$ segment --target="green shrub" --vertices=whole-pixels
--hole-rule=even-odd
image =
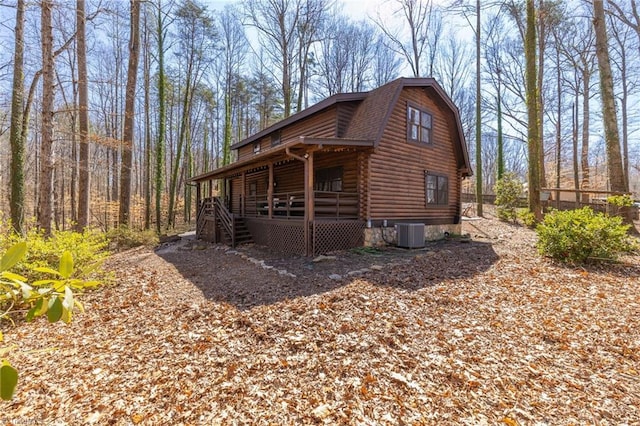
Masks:
[[[630,225],[624,225],[621,218],[608,216],[602,213],[595,213],[589,206],[581,209],[566,211],[553,211],[545,216],[543,222],[538,225],[536,229],[538,236],[537,250],[542,254],[564,262],[577,263],[584,263],[588,261],[615,260],[620,253],[634,250],[634,244],[627,234]]]
[[[2,221],[0,225],[0,252],[6,251],[11,247],[20,242],[25,241],[27,245],[26,255],[13,267],[12,271],[23,276],[28,280],[34,281],[43,278],[46,274],[37,271],[36,268],[57,268],[61,253],[69,251],[73,257],[75,264],[75,269],[80,273],[91,268],[95,272],[101,272],[95,269],[95,265],[103,260],[109,255],[108,248],[108,240],[103,232],[93,229],[88,229],[81,233],[69,230],[53,230],[51,237],[45,238],[42,231],[32,224],[27,224],[28,230],[25,236],[18,235],[13,231],[8,222]]]
[[[72,314],[75,309],[83,311],[83,306],[75,297],[74,292],[98,285],[99,281],[90,281],[82,279],[74,264],[73,256],[70,251],[65,251],[60,258],[56,268],[44,267],[33,267],[34,271],[46,274],[46,279],[30,282],[24,277],[9,270],[17,266],[23,259],[27,252],[27,243],[23,241],[9,247],[0,259],[0,320],[7,320],[12,321],[11,314],[16,307],[27,311],[26,320],[31,321],[40,316],[46,316],[50,323],[61,321],[67,323],[71,322]],[[0,359],[0,400],[11,400],[18,382],[18,372],[6,359]],[[12,348],[8,347],[0,347],[0,356],[10,352]],[[4,339],[0,331],[0,343]]]
[[[535,214],[529,210],[527,209],[519,209],[517,215],[518,217],[524,225],[530,228],[532,228],[536,225],[536,221]]]
[[[614,195],[607,197],[607,203],[619,207],[629,207],[633,205],[633,200],[630,195],[626,194],[624,195]]]
[[[151,230],[135,230],[125,226],[120,226],[111,230],[107,234],[107,238],[110,242],[110,246],[113,250],[120,251],[135,247],[144,246],[151,247],[156,246],[159,242],[157,234]]]
[[[27,241],[27,255],[13,268],[14,272],[23,275],[29,280],[39,280],[44,275],[36,270],[43,267],[56,268],[61,254],[68,251],[72,254],[76,270],[81,272],[86,269],[93,268],[95,264],[103,260],[109,255],[108,248],[108,241],[105,234],[95,229],[88,229],[81,233],[69,230],[61,231],[53,231],[51,238],[45,238],[41,230],[32,227],[27,233],[26,238],[5,230],[0,236],[0,251],[5,251],[13,245],[21,241]]]
[[[497,210],[498,218],[502,220],[515,222],[517,217],[516,211],[519,200],[519,198],[523,191],[523,185],[514,173],[508,173],[498,180],[494,188],[496,195],[495,203]]]

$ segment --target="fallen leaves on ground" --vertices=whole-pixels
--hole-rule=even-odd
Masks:
[[[0,403],[0,423],[124,424],[351,424],[355,425],[484,424],[640,424],[640,258],[628,257],[620,264],[586,268],[565,267],[536,256],[533,232],[487,219],[464,224],[474,241],[438,243],[396,261],[385,257],[385,268],[337,283],[319,274],[284,276],[214,247],[203,250],[174,250],[161,255],[142,248],[112,257],[109,264],[118,277],[118,285],[83,295],[86,311],[68,325],[38,321],[12,328],[2,324],[6,342],[17,346],[10,359],[20,371],[20,383],[13,401]]]

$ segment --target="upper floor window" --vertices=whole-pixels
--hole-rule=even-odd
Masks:
[[[448,180],[447,176],[425,172],[425,187],[426,205],[448,205]]]
[[[413,142],[428,143],[432,143],[432,116],[427,112],[413,105],[408,105],[407,110],[407,139]]]
[[[271,138],[271,145],[272,147],[280,144],[281,142],[281,132],[279,131],[274,132],[276,133],[272,133]]]
[[[341,192],[343,189],[343,167],[332,167],[330,168],[321,169],[316,171],[315,176],[314,188],[316,191],[320,191]]]

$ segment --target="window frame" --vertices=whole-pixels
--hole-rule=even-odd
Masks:
[[[332,167],[324,168],[316,170],[314,176],[314,191],[329,192],[344,192],[344,170],[343,166],[334,166]],[[334,185],[338,185],[338,187],[334,189]],[[328,189],[325,187],[328,183]]]
[[[433,114],[428,110],[426,108],[412,102],[407,102],[406,115],[406,136],[409,143],[421,145],[433,145]],[[412,121],[412,110],[416,111],[419,118],[419,122]],[[429,126],[427,127],[423,120],[425,116],[429,117]],[[423,140],[423,134],[426,129],[428,132],[427,141]],[[413,138],[413,127],[416,127],[417,133],[417,137]]]
[[[281,144],[281,131],[279,130],[271,134],[271,138],[270,143],[271,141],[271,147],[273,147]]]
[[[424,171],[425,193],[425,207],[437,207],[448,206],[449,202],[449,176],[445,174],[431,171]],[[430,178],[435,178],[435,187],[431,188],[429,184]],[[433,190],[433,196],[434,202],[429,202],[430,198],[428,193]],[[441,188],[441,182],[444,183],[444,188]]]

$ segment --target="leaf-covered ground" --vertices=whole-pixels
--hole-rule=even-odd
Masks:
[[[484,219],[464,223],[472,242],[449,241],[431,245],[424,250],[360,254],[348,253],[316,263],[304,258],[280,259],[251,247],[236,253],[201,244],[173,245],[156,252],[140,248],[113,257],[109,263],[120,284],[82,296],[88,312],[77,315],[71,325],[36,322],[12,328],[3,323],[6,343],[18,346],[9,357],[21,374],[16,396],[12,402],[0,402],[0,424],[182,424],[277,425],[302,424],[405,425],[422,424],[594,424],[609,425],[640,424],[640,257],[625,257],[623,264],[571,269],[538,257],[534,251],[535,235],[526,229]]]

